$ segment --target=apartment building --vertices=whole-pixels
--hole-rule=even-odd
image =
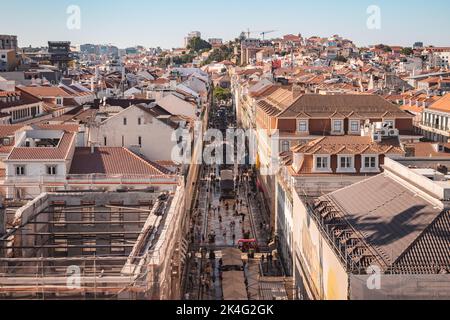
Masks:
[[[428,108],[424,109],[422,113],[422,120],[420,126],[420,128],[425,138],[433,141],[446,143],[449,141],[450,133],[450,94],[447,94]]]
[[[0,49],[0,72],[7,72],[14,71],[16,68],[18,64],[18,60],[16,57],[16,51],[12,49]]]
[[[0,50],[14,50],[14,52],[16,52],[18,48],[17,36],[13,35],[0,35]]]
[[[44,103],[38,98],[26,92],[20,90],[20,88],[15,87],[13,88],[4,90],[0,89],[0,109],[2,118],[7,120],[2,122],[11,124],[32,122],[43,119],[46,114],[47,114],[44,109]]]
[[[450,245],[449,238],[442,235],[450,217],[448,209],[449,189],[448,176],[435,170],[440,159],[431,166],[429,161],[422,163],[415,161],[415,167],[408,168],[409,164],[402,164],[402,160],[396,161],[386,158],[383,173],[354,184],[323,196],[311,203],[305,203],[302,199],[301,188],[294,193],[294,211],[293,222],[295,226],[293,237],[294,276],[299,296],[304,299],[341,300],[404,299],[410,300],[421,299],[448,299],[450,295]],[[374,272],[378,273],[381,287],[376,290],[367,285]],[[436,172],[431,176],[423,174],[430,171]]]
[[[406,155],[399,142],[398,137],[387,136],[379,138],[376,132],[371,131],[368,135],[360,136],[327,136],[302,144],[293,147],[290,152],[281,153],[281,168],[276,177],[276,224],[275,231],[279,251],[288,274],[292,275],[293,269],[293,232],[294,226],[293,221],[294,211],[293,205],[294,193],[299,192],[299,196],[303,201],[307,202],[326,194],[348,186],[380,173],[386,157],[394,158]]]
[[[94,190],[115,191],[122,188],[135,189],[145,189],[149,187],[165,190],[172,185],[179,183],[179,178],[170,170],[156,163],[144,159],[127,149],[122,147],[83,147],[79,125],[66,125],[43,125],[32,127],[15,128],[4,127],[2,152],[4,171],[1,187],[6,198],[11,199],[32,199],[42,193],[65,190]],[[8,143],[4,142],[7,137]]]
[[[267,172],[277,171],[272,164],[277,163],[279,152],[287,152],[295,145],[307,143],[312,140],[325,136],[361,136],[368,125],[376,125],[377,129],[381,131],[380,136],[392,136],[399,137],[400,141],[418,141],[420,136],[415,135],[413,125],[413,115],[403,111],[380,96],[367,94],[351,95],[328,95],[306,94],[296,96],[295,92],[283,88],[279,89],[257,103],[256,114],[258,149],[258,165]],[[271,209],[275,213],[275,184],[273,175],[261,175],[260,180],[264,192],[269,200]]]
[[[123,109],[119,107],[119,112],[101,112],[97,114],[98,122],[90,127],[88,140],[89,138],[90,143],[104,147],[123,147],[128,148],[150,160],[154,161],[161,160],[171,160],[173,150],[179,141],[173,140],[174,131],[181,127],[188,127],[187,121],[170,113],[156,104],[145,105],[140,103],[139,105],[133,105]]]

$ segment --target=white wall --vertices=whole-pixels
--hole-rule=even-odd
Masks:
[[[171,160],[172,150],[177,143],[170,140],[174,129],[157,119],[153,118],[153,116],[137,107],[133,106],[107,120],[100,126],[97,134],[94,129],[91,133],[91,141],[96,141],[100,146],[115,147],[124,147],[129,148],[138,145],[138,136],[142,137],[142,147],[140,151],[146,158],[153,161],[158,160]],[[127,117],[127,125],[124,126],[123,119]],[[138,125],[138,118],[141,118],[141,125]],[[124,145],[122,145],[122,136],[124,140]],[[106,145],[103,143],[106,136]]]

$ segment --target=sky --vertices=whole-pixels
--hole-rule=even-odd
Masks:
[[[315,35],[326,37],[338,34],[353,41],[360,46],[382,43],[392,45],[411,46],[417,41],[436,46],[450,46],[450,20],[447,15],[450,10],[450,0],[298,0],[226,0],[126,0],[14,0],[1,3],[0,34],[13,34],[18,36],[19,46],[45,46],[48,41],[68,40],[75,44],[93,43],[98,44],[112,44],[122,48],[138,45],[167,48],[181,47],[184,43],[184,38],[189,31],[200,31],[204,39],[212,38],[235,39],[243,30],[260,31],[277,30],[268,37],[275,37],[291,33],[309,37]],[[67,13],[68,8],[74,5],[80,9],[79,20],[73,11]],[[374,5],[380,9],[379,20],[372,20],[378,16],[375,11],[367,12],[368,8]],[[379,21],[379,28],[368,28],[368,20],[373,21]]]

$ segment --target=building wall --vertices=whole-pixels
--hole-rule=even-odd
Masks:
[[[278,239],[277,243],[279,252],[281,255],[287,276],[291,276],[293,268],[292,247],[293,214],[293,204],[292,197],[289,190],[284,186],[279,177],[277,175],[276,198],[276,220],[275,233]]]
[[[140,136],[142,139],[142,147],[139,149],[141,154],[148,159],[153,161],[158,160],[172,160],[172,150],[176,145],[176,141],[171,141],[172,135],[174,130],[169,126],[142,110],[136,107],[131,107],[101,124],[98,132],[91,132],[91,140],[96,141],[100,146],[115,147],[124,147],[128,148],[137,147]],[[138,118],[141,118],[141,125],[138,125]],[[127,124],[124,126],[124,118],[126,118]]]
[[[295,284],[298,291],[299,295],[306,299],[327,300],[348,300],[348,276],[344,267],[322,234],[314,219],[310,215],[304,203],[296,192],[293,194],[294,210],[294,217],[293,222],[295,227],[293,232],[294,248],[294,274]]]

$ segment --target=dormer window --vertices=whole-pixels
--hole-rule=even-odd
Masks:
[[[350,133],[359,133],[360,129],[360,121],[358,120],[350,120]]]
[[[338,165],[337,172],[340,173],[352,173],[356,172],[354,165],[354,156],[352,155],[339,155],[338,158]]]
[[[309,131],[308,125],[308,121],[306,120],[299,120],[298,123],[298,132],[301,133],[308,133]]]
[[[342,120],[333,120],[332,123],[332,127],[333,133],[337,133],[339,134],[343,133],[344,129],[344,121]]]
[[[62,97],[58,97],[57,99],[56,97],[56,103],[58,106],[62,106],[63,104],[63,98]]]
[[[379,159],[378,155],[363,155],[362,158],[362,167],[361,171],[364,172],[375,173],[380,172],[379,165]]]
[[[322,172],[320,173],[327,172],[331,172],[330,163],[330,156],[314,156],[314,170],[317,172]]]

